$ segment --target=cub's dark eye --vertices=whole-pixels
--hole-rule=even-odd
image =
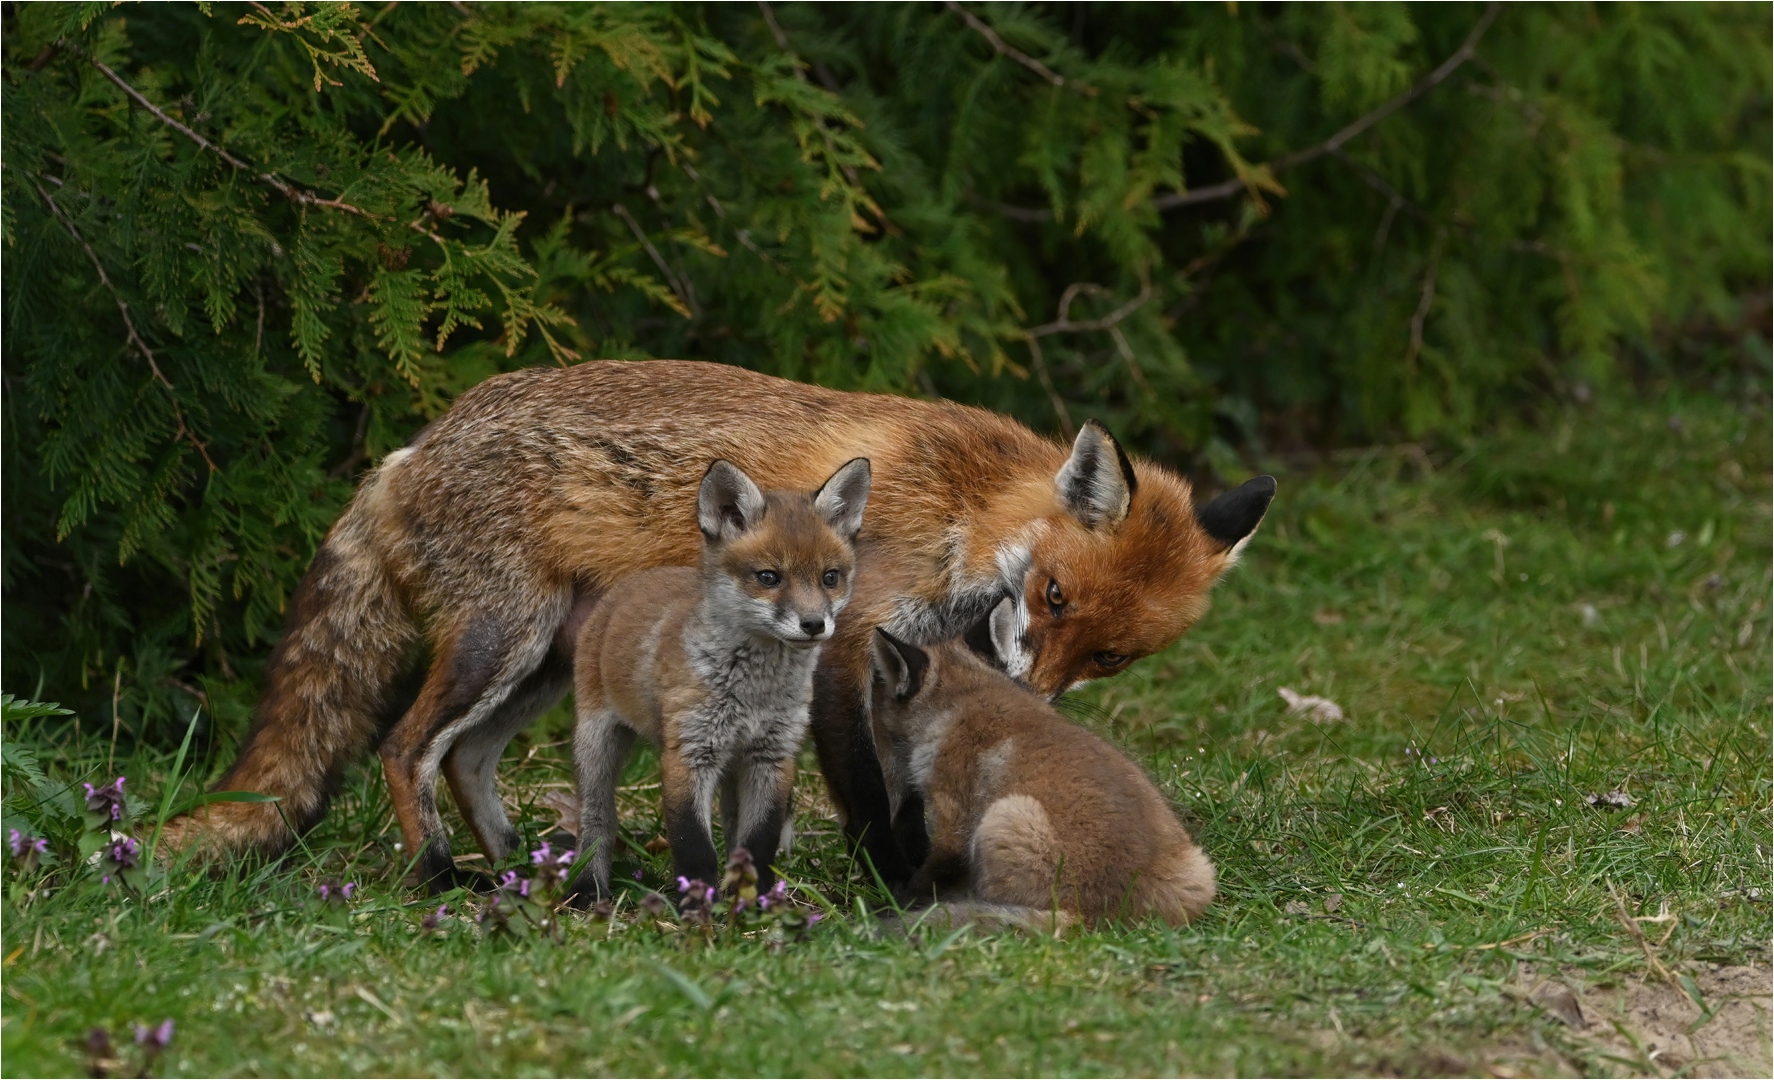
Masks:
[[[1117,668],[1128,662],[1130,656],[1105,651],[1095,653],[1094,658],[1097,664],[1104,668],[1109,669]]]
[[[776,588],[781,582],[781,576],[777,571],[768,569],[756,571],[756,577],[760,584],[767,588]]]
[[[1056,580],[1050,579],[1045,595],[1053,617],[1057,619],[1061,616],[1066,603],[1063,593]]]
[[[829,569],[824,574],[822,579],[825,587],[829,589],[836,588],[839,584],[842,578],[840,571],[833,569]]]

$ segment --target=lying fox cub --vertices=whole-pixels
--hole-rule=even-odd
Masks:
[[[860,529],[871,483],[870,462],[860,457],[840,467],[815,493],[764,491],[727,460],[715,460],[700,485],[696,516],[704,541],[701,567],[652,568],[627,576],[599,600],[578,634],[575,655],[576,723],[574,749],[581,815],[580,846],[594,855],[571,891],[580,902],[609,895],[612,849],[617,834],[616,791],[637,733],[661,749],[664,819],[677,875],[714,884],[720,869],[712,836],[712,803],[720,786],[727,847],[748,847],[759,870],[759,888],[773,884],[771,866],[788,813],[795,757],[807,732],[814,665],[853,589],[855,539]]]
[[[1141,769],[1104,741],[1065,720],[1050,704],[976,656],[960,641],[925,651],[877,629],[873,657],[872,717],[894,750],[896,771],[918,791],[932,815],[932,851],[906,889],[916,900],[959,888],[984,903],[1075,914],[1089,924],[1106,917],[1155,915],[1174,925],[1198,918],[1215,894],[1215,869]],[[1007,601],[991,615],[993,638],[1010,642],[1016,614]]]

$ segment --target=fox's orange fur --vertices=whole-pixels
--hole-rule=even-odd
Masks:
[[[639,569],[697,562],[697,485],[712,459],[726,457],[767,488],[811,490],[848,459],[871,458],[875,484],[864,536],[905,590],[848,612],[839,635],[886,623],[907,640],[931,643],[967,630],[1006,592],[1022,596],[1017,673],[1045,695],[1111,672],[1175,639],[1204,611],[1207,592],[1266,508],[1273,482],[1247,484],[1196,513],[1186,481],[1153,464],[1128,460],[1103,429],[1088,425],[1070,449],[991,412],[949,403],[833,391],[710,363],[605,361],[498,375],[464,394],[449,412],[374,469],[329,535],[296,597],[289,630],[273,658],[256,724],[222,787],[282,795],[282,804],[216,803],[167,826],[168,848],[277,850],[320,817],[343,767],[378,742],[407,847],[429,881],[448,877],[452,866],[434,791],[441,770],[486,855],[497,861],[519,844],[493,783],[498,756],[511,737],[568,689],[576,623],[611,583]],[[886,796],[861,709],[867,638],[854,638],[817,675],[813,729],[823,768],[851,835],[860,835],[884,875],[904,877],[908,864],[888,832]],[[403,705],[392,688],[420,643],[430,659],[418,696],[389,728],[382,717]]]

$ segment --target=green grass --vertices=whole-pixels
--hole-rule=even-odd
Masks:
[[[702,941],[620,920],[614,933],[575,922],[562,942],[481,940],[467,920],[422,937],[424,901],[399,886],[401,859],[381,779],[366,769],[287,867],[241,866],[222,879],[175,871],[152,901],[124,899],[81,872],[15,882],[4,910],[4,1070],[7,1075],[84,1073],[87,1030],[174,1018],[178,1032],[155,1070],[175,1074],[1217,1074],[1657,1071],[1639,1050],[1568,1029],[1522,999],[1529,969],[1600,988],[1644,975],[1648,960],[1617,914],[1658,915],[1652,946],[1662,965],[1767,963],[1770,881],[1769,425],[1765,408],[1666,398],[1658,404],[1589,410],[1434,456],[1371,452],[1313,470],[1288,469],[1272,516],[1192,637],[1121,678],[1089,687],[1071,709],[1149,766],[1221,869],[1222,892],[1207,918],[1186,930],[1132,925],[1055,939],[1017,933],[891,936],[855,909],[880,900],[844,853],[811,773],[797,798],[802,833],[786,871],[837,909],[802,942]],[[536,801],[546,785],[566,786],[562,718],[555,714],[506,759],[507,792],[534,834],[554,820]],[[55,778],[86,779],[102,770],[109,734],[73,741],[65,721],[37,720],[6,731],[10,746],[36,746]],[[331,876],[363,883],[354,915],[340,926],[314,915],[311,892]],[[136,796],[152,795],[171,773],[172,754],[142,749],[121,764]],[[1348,718],[1328,723],[1284,714],[1278,686],[1335,698]],[[625,796],[636,838],[654,835],[655,791]],[[1584,797],[1617,789],[1635,801],[1624,810],[1592,809]],[[666,857],[618,864],[662,886]],[[9,825],[25,803],[9,775]]]

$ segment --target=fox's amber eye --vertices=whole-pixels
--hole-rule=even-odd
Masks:
[[[781,576],[777,571],[768,569],[756,571],[756,577],[760,584],[767,588],[777,587],[781,582]]]
[[[840,583],[842,576],[839,570],[833,569],[828,569],[823,576],[823,583],[826,588],[836,588]]]
[[[1056,580],[1050,579],[1045,595],[1054,618],[1060,618],[1066,602],[1062,591]]]
[[[1095,661],[1101,666],[1108,669],[1116,668],[1126,663],[1130,659],[1127,655],[1108,652],[1098,652],[1094,654]]]

